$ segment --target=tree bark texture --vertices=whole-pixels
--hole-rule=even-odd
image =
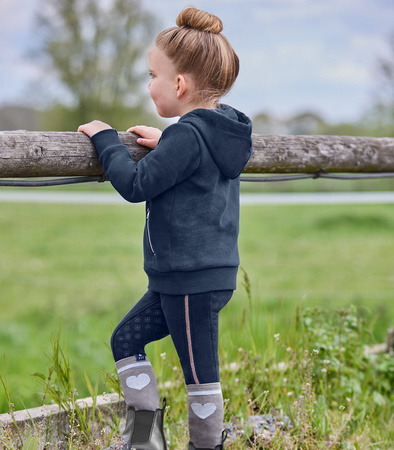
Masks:
[[[253,134],[253,155],[245,168],[244,173],[315,173],[323,170],[328,173],[341,172],[355,173],[394,172],[394,138],[351,137],[345,136],[301,136],[259,135]],[[97,176],[103,174],[103,169],[98,160],[97,154],[89,138],[81,132],[52,132],[0,131],[0,178],[15,178],[69,176]],[[137,137],[134,133],[119,132],[120,139],[128,147],[133,159],[137,161],[144,157],[150,150],[135,143]]]

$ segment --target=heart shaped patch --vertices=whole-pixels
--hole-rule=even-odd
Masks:
[[[141,374],[137,376],[129,376],[126,380],[126,384],[129,388],[139,390],[141,390],[149,384],[151,380],[148,374],[144,373]]]
[[[196,415],[201,419],[205,419],[213,414],[216,410],[216,405],[213,403],[208,403],[203,405],[198,403],[193,403],[192,405],[191,403],[191,408]]]

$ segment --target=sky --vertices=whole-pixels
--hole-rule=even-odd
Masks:
[[[175,25],[175,19],[180,10],[188,6],[194,6],[219,16],[224,24],[223,34],[227,37],[239,56],[241,65],[240,74],[231,92],[222,100],[252,116],[264,112],[283,118],[307,111],[318,113],[326,120],[334,123],[356,120],[373,103],[379,84],[377,66],[378,59],[390,55],[388,40],[394,33],[394,0],[196,0],[192,3],[176,0],[141,0],[145,8],[155,15],[163,29]],[[35,21],[36,10],[46,4],[44,0],[26,0],[21,3],[14,0],[2,0],[0,4],[0,105],[12,103],[22,103],[32,97],[33,83],[44,76],[43,69],[30,57],[41,37]]]

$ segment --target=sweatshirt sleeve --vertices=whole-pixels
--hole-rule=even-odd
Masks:
[[[92,141],[99,156],[99,160],[103,167],[106,175],[114,187],[124,199],[130,202],[139,202],[149,200],[155,197],[189,177],[197,168],[200,162],[200,153],[198,141],[189,124],[176,123],[165,129],[155,149],[149,153],[137,163],[132,160],[129,150],[120,140],[116,130],[112,129],[101,131],[92,137]]]

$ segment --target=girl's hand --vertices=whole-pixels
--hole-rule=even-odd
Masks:
[[[103,122],[96,120],[93,121],[82,125],[81,124],[78,128],[78,132],[82,132],[86,134],[90,138],[97,133],[106,129],[111,129],[113,128],[109,125]]]
[[[141,137],[137,139],[137,143],[144,146],[154,149],[156,146],[161,136],[162,131],[156,128],[144,126],[133,126],[126,131],[133,132],[141,136]]]

